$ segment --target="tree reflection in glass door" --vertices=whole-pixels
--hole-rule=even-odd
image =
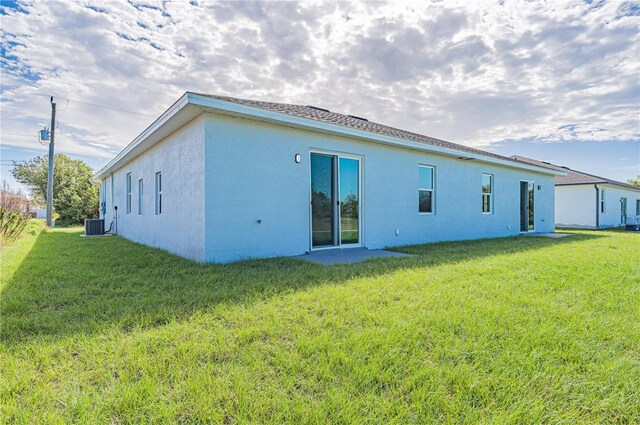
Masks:
[[[340,204],[340,245],[351,244],[359,244],[359,160],[347,158],[339,158],[339,182]]]
[[[334,220],[334,175],[335,161],[334,156],[315,154],[311,154],[311,196],[312,232],[312,247],[330,246],[335,245]]]

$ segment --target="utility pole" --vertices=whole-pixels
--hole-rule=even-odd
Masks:
[[[46,224],[49,228],[52,226],[53,196],[54,163],[54,143],[55,127],[56,107],[56,103],[53,102],[53,97],[52,95],[50,100],[52,109],[51,124],[49,147],[48,168],[48,177],[46,207]]]

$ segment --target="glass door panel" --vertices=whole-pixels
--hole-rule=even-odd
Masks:
[[[520,231],[523,232],[528,230],[528,208],[527,189],[528,185],[527,182],[520,182]]]
[[[530,231],[534,231],[534,183],[528,183],[528,230]]]
[[[525,232],[534,230],[534,183],[528,182],[520,182],[520,231]]]
[[[359,159],[339,158],[339,177],[340,215],[340,245],[359,244],[359,212],[360,208],[359,179]]]
[[[334,217],[335,217],[335,199],[334,195],[335,191],[334,177],[335,173],[335,157],[327,155],[311,154],[311,195],[312,247],[332,246],[336,245]]]

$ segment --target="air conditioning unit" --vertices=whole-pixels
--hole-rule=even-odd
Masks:
[[[85,219],[85,236],[95,236],[104,234],[104,219]]]

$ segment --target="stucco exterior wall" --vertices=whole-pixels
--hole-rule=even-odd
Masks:
[[[605,212],[600,214],[600,227],[613,227],[620,226],[623,224],[621,220],[621,198],[626,197],[627,199],[627,218],[635,217],[636,213],[636,201],[640,199],[640,191],[634,191],[629,189],[625,189],[618,186],[608,185],[598,185],[599,188],[605,190]]]
[[[369,248],[379,248],[439,241],[509,236],[519,234],[520,206],[520,180],[535,181],[535,232],[550,232],[554,230],[554,178],[548,175],[392,147],[335,136],[208,113],[206,117],[205,156],[205,257],[207,261],[226,262],[247,258],[298,255],[310,250],[310,151],[314,149],[362,156],[363,245]],[[435,215],[418,214],[418,168],[419,164],[435,166]],[[494,174],[494,209],[492,214],[483,214],[481,206],[482,173]],[[301,153],[302,163],[295,163],[294,156]]]
[[[200,261],[205,261],[204,200],[205,195],[204,164],[204,117],[201,115],[117,170],[101,183],[101,195],[106,201],[105,227],[114,221],[113,233],[131,240],[151,246],[161,248],[184,257]],[[158,171],[162,173],[162,214],[155,215],[155,175]],[[131,213],[126,213],[126,173],[132,173],[132,200]],[[143,178],[142,214],[139,213],[138,200],[138,182]],[[118,207],[116,216],[114,206]]]
[[[622,225],[621,216],[621,198],[627,197],[627,218],[636,217],[636,203],[640,198],[640,191],[636,191],[609,184],[598,184],[598,203],[596,203],[596,190],[593,184],[556,186],[556,226],[561,227],[588,228],[592,229],[596,228],[596,217],[597,209],[601,209],[599,200],[601,195],[601,191],[604,190],[605,208],[598,213],[598,228],[617,227]]]
[[[596,224],[596,190],[594,185],[571,185],[569,186],[556,186],[555,206],[555,218],[556,226],[560,227],[581,228],[595,228]]]

